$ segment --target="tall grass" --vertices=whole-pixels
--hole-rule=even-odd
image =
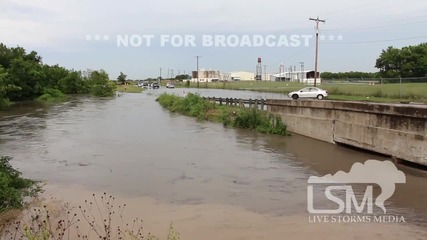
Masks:
[[[188,116],[195,117],[200,120],[209,120],[223,123],[224,126],[230,126],[240,128],[257,130],[258,132],[271,134],[284,135],[288,135],[287,127],[279,115],[273,114],[253,108],[242,108],[231,106],[221,106],[204,99],[198,95],[190,93],[185,97],[181,97],[174,95],[163,93],[165,94],[160,95],[157,100],[161,106],[173,112],[177,112]]]

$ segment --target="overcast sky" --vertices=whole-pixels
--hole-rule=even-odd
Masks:
[[[376,59],[383,49],[391,45],[399,47],[427,42],[427,0],[381,0],[371,1],[365,0],[353,1],[333,0],[317,1],[313,0],[297,1],[269,0],[217,0],[213,1],[191,0],[163,0],[151,1],[123,0],[119,1],[81,0],[0,0],[0,41],[11,47],[18,45],[30,50],[36,50],[43,58],[44,63],[56,64],[75,69],[105,69],[115,79],[121,70],[131,78],[158,77],[159,69],[163,67],[163,78],[167,75],[167,69],[173,69],[175,74],[192,71],[196,68],[196,55],[201,55],[200,68],[217,69],[224,72],[242,70],[254,72],[257,58],[261,57],[269,72],[278,72],[281,62],[286,66],[300,66],[299,62],[305,62],[305,69],[314,69],[314,37],[309,45],[270,47],[264,45],[260,47],[207,47],[201,43],[201,35],[263,35],[287,36],[296,35],[314,35],[314,22],[309,21],[309,17],[319,17],[327,21],[319,26],[324,37],[320,42],[319,71],[377,71],[374,67]],[[184,47],[160,46],[160,35],[190,34],[196,36],[196,46]],[[145,35],[154,35],[151,46],[142,45],[135,47],[117,47],[117,36],[140,36]]]

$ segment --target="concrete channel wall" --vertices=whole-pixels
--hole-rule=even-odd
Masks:
[[[395,157],[399,159],[427,166],[427,106],[423,105],[393,104],[368,103],[340,101],[273,100],[267,100],[268,110],[272,112],[281,114],[288,127],[289,131],[316,139],[332,143],[340,143],[360,148]]]

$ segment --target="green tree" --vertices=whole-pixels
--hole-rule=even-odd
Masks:
[[[9,106],[9,101],[7,97],[7,89],[6,82],[5,82],[7,74],[6,72],[0,64],[0,108],[3,108]]]
[[[83,79],[81,72],[77,71],[71,71],[67,76],[59,80],[58,85],[59,90],[66,94],[80,94],[89,93],[90,91],[89,87],[88,82]]]
[[[125,73],[120,72],[120,74],[117,79],[123,86],[126,82],[127,75],[123,74]]]
[[[115,83],[109,80],[109,76],[108,75],[104,70],[99,70],[101,71],[93,71],[90,73],[89,80],[88,80],[91,87],[91,92],[94,96],[105,97],[109,96],[113,96],[115,91]]]
[[[175,78],[175,79],[180,80],[185,80],[190,78],[191,77],[187,74],[180,74],[182,75],[177,75]]]
[[[8,75],[6,79],[6,84],[11,85],[19,87],[8,91],[7,95],[10,100],[24,100],[33,99],[43,94],[43,90],[45,86],[45,76],[41,65],[37,62],[24,60],[23,58],[19,58],[12,60],[10,67],[7,71]]]
[[[427,43],[425,43],[415,46],[408,46],[401,49],[396,48],[391,46],[384,50],[382,52],[379,57],[376,61],[375,67],[379,69],[381,76],[386,77],[422,77],[426,76],[427,70]]]
[[[47,65],[43,65],[42,68],[45,76],[44,83],[43,82],[44,87],[53,88],[58,88],[58,82],[62,79],[66,77],[70,74],[70,71],[58,65],[51,66]]]

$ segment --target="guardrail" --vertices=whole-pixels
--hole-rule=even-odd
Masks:
[[[219,104],[219,105],[232,106],[240,107],[245,108],[253,108],[263,110],[267,110],[268,102],[266,99],[251,99],[231,98],[223,98],[209,97],[203,97],[210,102],[213,102]]]

